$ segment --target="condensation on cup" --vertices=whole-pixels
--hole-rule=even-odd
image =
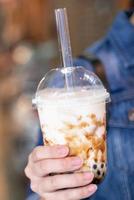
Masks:
[[[54,69],[47,73],[44,77],[39,84],[34,101],[36,104],[38,110],[41,127],[43,134],[44,145],[56,145],[58,144],[63,145],[63,144],[68,146],[70,150],[69,152],[69,156],[77,156],[81,157],[84,161],[83,166],[77,171],[80,172],[89,171],[94,173],[94,178],[93,183],[98,184],[104,177],[106,173],[107,157],[106,132],[106,103],[110,101],[110,96],[100,80],[95,74],[79,66],[75,67],[67,67]],[[65,86],[67,85],[66,80],[67,76],[70,81],[69,89]]]

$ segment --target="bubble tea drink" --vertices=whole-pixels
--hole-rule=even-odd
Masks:
[[[95,177],[94,182],[98,182],[104,177],[106,170],[106,106],[106,102],[109,97],[109,95],[104,88],[100,81],[96,76],[96,75],[86,70],[82,67],[71,67],[73,68],[58,69],[50,71],[40,84],[36,96],[37,104],[41,126],[45,145],[49,145],[62,144],[68,145],[70,149],[69,156],[80,156],[84,161],[83,165],[80,171],[90,171],[94,173]],[[71,72],[73,75],[74,83],[73,90],[68,91],[64,86],[65,85],[64,78],[64,73],[70,74]],[[59,85],[56,87],[54,84],[55,80],[58,80]],[[54,87],[48,87],[49,84]],[[46,82],[47,80],[47,86],[45,89]]]
[[[106,172],[107,153],[106,142],[106,103],[109,99],[109,94],[104,87],[102,83],[96,75],[80,66],[71,67],[69,66],[67,67],[54,69],[47,73],[45,77],[41,81],[39,84],[36,95],[36,103],[38,110],[42,132],[43,132],[43,139],[45,145],[52,145],[63,144],[68,146],[70,150],[69,152],[69,156],[79,156],[84,160],[83,165],[79,171],[89,171],[94,173],[94,178],[93,182],[98,183],[102,180]]]

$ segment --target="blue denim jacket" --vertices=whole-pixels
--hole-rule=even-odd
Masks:
[[[129,23],[129,18],[133,11],[128,12],[120,12],[116,18],[106,37],[89,48],[85,50],[92,53],[97,56],[101,60],[104,65],[106,74],[109,84],[109,89],[111,96],[112,102],[109,104],[108,109],[107,144],[108,148],[108,165],[107,174],[104,180],[98,187],[98,191],[91,197],[86,199],[97,200],[134,200],[134,26]],[[93,70],[93,68],[89,62],[85,60],[81,59],[75,59],[75,65],[80,65],[84,67],[89,70]]]

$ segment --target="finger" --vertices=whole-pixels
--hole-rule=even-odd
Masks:
[[[56,199],[55,198],[59,200],[76,200],[85,198],[89,197],[96,192],[97,188],[97,186],[93,184],[90,184],[90,185],[82,187],[71,189],[61,190],[51,193],[44,193],[43,196],[44,197],[47,199],[52,200]]]
[[[31,164],[32,170],[35,175],[40,177],[45,176],[51,173],[59,173],[70,172],[80,168],[82,166],[83,160],[82,162],[81,158],[77,157],[66,157],[68,158],[60,159],[48,159],[37,162],[32,165]]]
[[[40,180],[40,177],[36,176],[31,169],[30,165],[26,167],[24,171],[27,178],[28,178],[33,181],[37,181]]]
[[[55,191],[60,189],[71,188],[83,186],[89,184],[93,179],[94,175],[91,173],[86,172],[84,173],[77,173],[71,174],[57,175],[45,177],[42,181],[40,185],[39,183],[39,189],[40,193],[49,192]]]
[[[67,146],[61,145],[57,145],[55,146],[42,146],[36,147],[30,155],[29,157],[29,161],[31,162],[35,162],[39,161],[43,159],[56,158],[62,158],[68,155],[69,151],[69,148]]]

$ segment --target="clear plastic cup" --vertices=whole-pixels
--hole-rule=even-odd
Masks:
[[[81,157],[84,161],[83,165],[78,171],[80,172],[89,171],[94,173],[94,178],[93,183],[98,183],[102,180],[105,175],[106,171],[107,156],[106,133],[106,103],[110,101],[110,96],[100,80],[95,74],[89,71],[84,69],[83,67],[79,66],[75,67],[60,68],[54,69],[48,72],[45,76],[40,82],[38,87],[34,101],[36,105],[38,110],[41,127],[43,135],[44,145],[52,145],[63,144],[68,146],[70,150],[69,152],[69,156],[77,156]],[[66,77],[71,77],[72,81],[70,83],[69,90],[66,86]]]

